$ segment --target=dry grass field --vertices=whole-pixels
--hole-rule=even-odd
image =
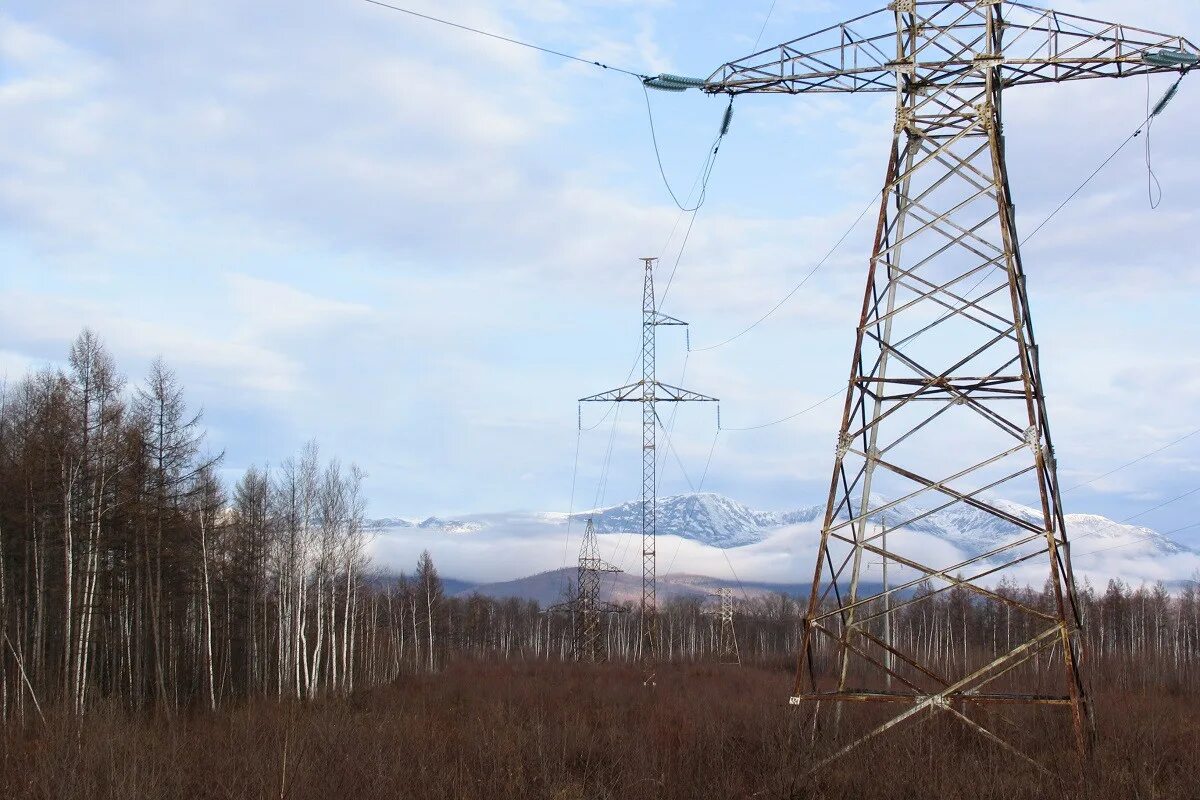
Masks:
[[[408,798],[622,798],[847,798],[1012,800],[1053,796],[1061,791],[1095,800],[1199,797],[1200,748],[1195,737],[1200,698],[1161,690],[1095,692],[1099,738],[1094,762],[1082,786],[1073,778],[1056,781],[1017,763],[966,730],[928,725],[908,729],[923,736],[880,738],[816,781],[804,778],[811,747],[799,713],[784,704],[792,674],[785,668],[670,665],[662,669],[656,690],[644,689],[635,668],[620,665],[587,667],[558,663],[508,664],[459,661],[437,675],[415,677],[345,698],[283,704],[258,700],[221,712],[196,711],[173,718],[101,710],[71,724],[50,713],[48,723],[6,730],[0,767],[0,797],[66,800],[93,798],[272,798],[276,800]],[[1067,743],[1047,735],[1040,745],[1044,753],[1068,752]]]

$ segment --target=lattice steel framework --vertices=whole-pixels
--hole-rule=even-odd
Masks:
[[[551,606],[548,611],[571,614],[573,629],[573,656],[576,661],[595,662],[603,660],[599,646],[602,630],[601,621],[605,614],[627,612],[626,608],[600,599],[602,575],[606,573],[617,573],[623,571],[600,557],[598,541],[593,519],[588,517],[579,553],[575,591],[567,602]]]
[[[656,502],[657,498],[656,471],[656,429],[658,422],[656,404],[663,402],[717,402],[717,398],[660,383],[655,376],[656,342],[655,333],[658,326],[686,326],[685,322],[661,313],[656,309],[653,273],[658,258],[643,258],[644,274],[642,329],[642,379],[638,382],[580,399],[580,402],[636,402],[642,404],[642,493],[641,526],[643,574],[640,608],[640,657],[643,665],[645,683],[654,685],[659,642],[656,594]]]
[[[734,624],[734,602],[733,591],[731,587],[720,587],[714,594],[718,602],[716,613],[719,624],[717,647],[717,658],[719,662],[740,665],[741,661]]]
[[[821,727],[826,756],[814,770],[886,731],[922,720],[954,720],[1031,762],[1029,731],[1070,721],[1079,750],[1089,747],[1089,711],[1079,671],[1079,620],[1053,450],[1005,162],[1001,107],[1002,91],[1018,85],[1181,71],[1195,65],[1197,48],[1186,39],[998,0],[899,0],[889,7],[723,66],[702,87],[708,93],[895,92],[895,126],[804,629],[792,703],[812,707],[816,725],[822,704],[860,719],[860,726]],[[1021,635],[991,647],[962,647],[962,655],[929,652],[901,636],[882,638],[882,623],[911,619],[947,589],[952,597],[986,599],[1021,619]],[[996,532],[988,545],[950,557],[936,555],[920,532],[955,513],[983,514]],[[902,578],[885,590],[863,583],[864,556],[890,562]],[[994,587],[1004,573],[1036,586],[1048,578],[1045,600],[1020,599]],[[1000,497],[1027,499],[1036,507],[1020,507]],[[1025,714],[1018,724],[1001,717]]]

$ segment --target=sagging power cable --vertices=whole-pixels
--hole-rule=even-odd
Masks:
[[[410,9],[377,0],[363,0],[368,3],[412,16],[472,33],[581,63],[647,80],[649,76],[627,69],[606,64],[597,60],[588,59],[528,42],[505,36],[415,11]]]
[[[1119,466],[1093,478],[1073,485],[1061,491],[1063,494],[1093,483],[1110,476],[1180,443],[1200,433],[1200,427],[1186,434],[1153,450],[1124,463]]]
[[[777,0],[772,0],[770,6],[762,24],[756,37],[751,51],[756,51],[761,41],[762,37],[775,9]]]
[[[790,300],[837,251],[858,226],[869,211],[876,206],[877,199],[873,197],[841,236],[809,272],[781,299],[765,313],[752,323],[737,333],[722,341],[702,347],[690,348],[696,352],[702,352],[717,349],[729,344],[745,335],[772,316]]]
[[[1146,124],[1144,144],[1145,163],[1147,171],[1147,191],[1149,204],[1151,209],[1157,209],[1163,199],[1162,187],[1152,167],[1151,158],[1151,135],[1154,119],[1162,113],[1177,93],[1181,83],[1189,70],[1185,69],[1159,100],[1151,111],[1150,106],[1150,74],[1146,75],[1147,84],[1146,99],[1147,122]]]
[[[1199,526],[1200,522],[1180,527],[1164,533],[1154,532],[1152,534],[1139,536],[1125,542],[1077,554],[1075,558],[1130,546],[1141,542],[1161,537],[1172,541],[1170,535]],[[1200,492],[1200,486],[1190,490],[1137,513],[1126,517],[1117,523],[1124,525],[1146,514],[1172,504]],[[1099,535],[1093,532],[1074,538],[1076,542],[1085,537]]]
[[[661,78],[647,78],[642,80],[642,85],[652,143],[660,175],[664,185],[676,206],[683,212],[696,212],[706,200],[707,185],[717,158],[723,138],[727,135],[731,124],[733,105],[732,96],[724,112],[719,130],[709,149],[703,169],[700,190],[695,206],[689,208],[680,202],[667,177],[663,163],[648,88],[663,88],[655,82]]]

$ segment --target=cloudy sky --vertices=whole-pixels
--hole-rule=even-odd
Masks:
[[[607,486],[597,489],[611,430],[607,422],[580,436],[575,500],[576,398],[623,383],[639,346],[640,256],[662,256],[664,283],[687,229],[657,174],[642,91],[635,79],[439,26],[357,0],[110,2],[15,0],[0,10],[0,369],[9,379],[61,358],[82,325],[97,330],[135,382],[159,353],[179,372],[232,479],[251,462],[279,461],[310,439],[368,470],[373,515],[444,515],[490,509],[560,509],[631,498],[638,491],[636,432],[628,408],[618,421]],[[1084,482],[1200,427],[1200,244],[1200,161],[1194,146],[1200,87],[1192,78],[1153,129],[1153,160],[1164,202],[1150,210],[1142,139],[1129,147],[1025,249],[1025,258],[1063,484]],[[806,274],[868,204],[880,183],[890,136],[891,97],[742,97],[663,309],[690,322],[694,348],[724,340],[761,316]],[[721,397],[726,428],[754,426],[804,409],[844,385],[869,243],[865,222],[779,313],[731,345],[687,356],[682,334],[663,332],[659,378]],[[411,7],[641,72],[706,75],[722,62],[751,52],[771,2],[734,3],[525,0],[406,1]],[[1016,89],[1005,98],[1011,177],[1022,229],[1030,230],[1134,129],[1169,83],[1168,77]],[[781,426],[720,434],[704,486],[763,508],[810,505],[827,484],[839,403],[830,402]],[[1200,435],[1067,494],[1068,509],[1128,518],[1200,485]],[[652,96],[665,172],[681,194],[691,188],[723,111],[723,101],[693,93]],[[1182,0],[1062,2],[1058,8],[1200,38],[1200,7]],[[681,411],[662,491],[681,491],[698,482],[715,436],[713,410],[695,405]],[[856,3],[778,0],[761,38],[766,46],[874,8]],[[1166,532],[1200,521],[1200,493],[1135,518]],[[1200,544],[1200,527],[1176,536]]]

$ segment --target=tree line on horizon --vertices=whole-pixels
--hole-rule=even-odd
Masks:
[[[45,367],[5,387],[0,395],[0,719],[27,719],[51,708],[76,716],[106,701],[131,709],[211,708],[250,696],[305,699],[378,685],[440,670],[452,659],[570,660],[577,620],[527,600],[448,595],[428,552],[422,554],[411,575],[385,576],[370,567],[362,470],[322,458],[315,442],[273,467],[250,466],[229,486],[219,476],[221,456],[207,453],[200,414],[190,410],[177,376],[159,359],[140,383],[129,385],[98,336],[85,329],[72,345],[63,368]],[[1113,581],[1101,592],[1081,586],[1085,647],[1093,666],[1127,682],[1148,674],[1196,686],[1200,671],[1200,594],[1192,584],[1173,597],[1162,585],[1135,588]],[[1006,641],[1023,634],[995,601],[954,588],[894,617],[896,644],[945,661],[1001,651]],[[798,650],[804,599],[778,594],[738,599],[734,622],[743,663],[786,665]],[[703,598],[680,598],[664,603],[660,613],[663,660],[713,660],[720,647],[719,621]],[[638,660],[640,619],[632,603],[626,613],[606,615],[601,652],[610,661]],[[1034,607],[1050,603],[1047,592],[1004,584],[996,589]]]

